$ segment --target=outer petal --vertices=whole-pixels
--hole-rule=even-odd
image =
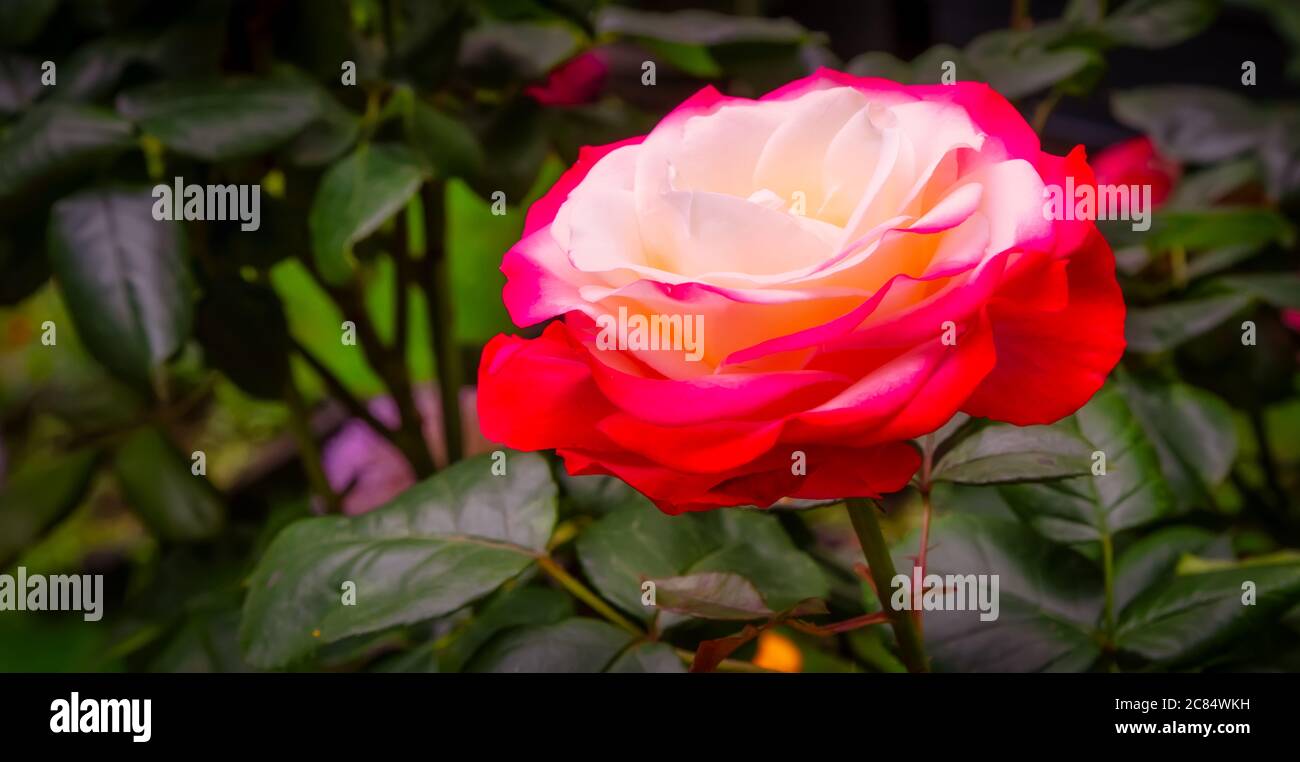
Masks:
[[[1124,330],[1125,305],[1115,275],[1113,252],[1095,229],[1082,247],[1068,261],[1064,271],[1068,285],[1068,302],[1062,309],[1042,309],[1053,300],[1030,300],[1022,297],[1035,291],[1060,292],[1051,282],[1060,271],[1047,262],[1019,274],[988,306],[998,359],[995,367],[962,408],[968,414],[1024,425],[1051,423],[1074,412],[1090,399],[1119,360],[1125,347]]]
[[[532,340],[502,335],[493,338],[485,348],[479,371],[477,404],[481,430],[487,439],[521,450],[537,450],[561,447],[606,447],[609,443],[597,430],[598,421],[614,410],[604,399],[595,384],[581,350],[574,345],[562,323],[551,323],[540,338]]]

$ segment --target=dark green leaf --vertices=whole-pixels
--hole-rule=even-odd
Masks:
[[[130,124],[102,109],[66,104],[49,103],[37,106],[26,113],[9,131],[0,144],[0,199],[14,198],[29,193],[52,179],[82,168],[87,164],[124,150],[133,144],[132,128]]]
[[[572,600],[567,594],[552,588],[522,586],[507,590],[503,590],[491,597],[455,637],[437,660],[440,671],[453,672],[460,671],[476,651],[498,633],[518,626],[554,624],[571,618],[574,614]]]
[[[473,133],[457,119],[443,113],[421,101],[417,101],[414,107],[411,140],[416,150],[430,165],[436,175],[443,178],[454,177],[472,177],[480,170],[484,161],[483,151]]]
[[[1246,307],[1251,301],[1250,297],[1239,294],[1220,296],[1171,303],[1149,308],[1129,309],[1126,320],[1125,333],[1129,350],[1144,353],[1154,353],[1168,351],[1189,340],[1212,330]]]
[[[1275,307],[1291,309],[1300,309],[1300,276],[1293,272],[1256,273],[1232,275],[1221,278],[1219,282],[1231,289],[1257,298]]]
[[[932,473],[932,480],[969,484],[984,484],[1039,480],[1081,475],[1090,473],[1092,449],[1074,434],[1060,427],[1046,426],[1019,427],[1008,425],[992,425],[979,430],[959,443],[939,460]]]
[[[368,236],[403,208],[422,183],[423,175],[414,157],[401,147],[388,145],[370,145],[359,149],[330,168],[317,190],[308,221],[316,265],[327,282],[337,284],[347,280],[353,268],[351,253],[352,245]]]
[[[1080,74],[1090,67],[1099,69],[1103,64],[1100,54],[1092,49],[1080,47],[1048,48],[1049,39],[1036,31],[998,30],[980,36],[966,50],[967,57],[978,73],[996,90],[1007,98],[1020,98],[1045,89]],[[959,69],[958,78],[966,78]]]
[[[1000,488],[1007,501],[1020,517],[1046,536],[1060,542],[1093,541],[1148,522],[1165,515],[1172,507],[1172,495],[1161,474],[1158,454],[1146,438],[1140,425],[1123,396],[1114,386],[1108,386],[1099,391],[1087,405],[1076,413],[1071,422],[1091,450],[1105,453],[1106,473],[1044,483],[1009,485]]]
[[[87,450],[60,457],[52,461],[37,463],[21,468],[9,476],[0,490],[0,568],[5,568],[12,559],[43,532],[78,505],[90,485],[98,457],[98,452]]]
[[[507,22],[486,24],[475,28],[466,34],[461,44],[459,62],[462,68],[490,84],[502,84],[508,81],[533,80],[541,78],[552,69],[579,51],[579,40],[568,25],[556,23]]]
[[[1163,208],[1169,210],[1190,210],[1205,209],[1218,203],[1235,191],[1260,178],[1260,166],[1253,157],[1226,162],[1188,175],[1180,179]]]
[[[220,498],[204,476],[193,474],[191,458],[175,449],[157,429],[146,428],[138,431],[119,446],[115,454],[114,470],[129,504],[153,530],[166,539],[182,541],[201,540],[215,535],[223,526],[224,509]]]
[[[810,37],[808,31],[788,18],[770,19],[753,16],[733,16],[705,10],[686,10],[667,13],[661,13],[611,6],[601,11],[596,23],[598,33],[659,40],[695,45],[710,46],[748,42],[779,43],[799,43]]]
[[[926,572],[945,577],[945,586],[963,585],[969,592],[972,575],[997,575],[997,619],[982,622],[978,605],[967,604],[967,610],[924,611],[924,630],[927,649],[937,669],[956,671],[1083,671],[1101,655],[1092,633],[1102,608],[1101,574],[1086,558],[1064,546],[1054,544],[1013,521],[952,514],[933,525]],[[909,567],[913,546],[895,554],[900,572]]]
[[[1122,612],[1128,604],[1141,593],[1173,576],[1179,561],[1184,555],[1200,553],[1215,540],[1215,535],[1201,528],[1177,526],[1158,530],[1136,541],[1122,552],[1115,561],[1114,604],[1116,612]]]
[[[641,642],[633,645],[617,657],[614,662],[604,670],[609,673],[686,673],[686,667],[670,645],[662,642]]]
[[[336,160],[352,147],[360,134],[360,119],[325,91],[317,92],[321,104],[319,115],[304,128],[287,146],[286,153],[290,162],[298,166],[318,166]]]
[[[1102,29],[1107,36],[1119,44],[1149,49],[1169,47],[1199,34],[1209,26],[1215,17],[1218,9],[1216,0],[1128,0],[1103,22]]]
[[[295,79],[285,78],[276,80],[233,79],[215,82],[166,82],[131,91],[117,97],[117,110],[123,116],[136,122],[172,150],[208,161],[222,161],[251,156],[271,150],[296,135],[321,113],[321,103],[315,92]]]
[[[321,644],[447,614],[489,593],[527,567],[544,548],[555,520],[556,489],[547,464],[539,455],[513,454],[506,459],[507,476],[493,476],[491,457],[483,456],[463,461],[418,484],[379,509],[361,516],[312,518],[293,523],[276,538],[252,575],[240,639],[248,662],[258,666],[278,666],[300,658]],[[355,582],[357,605],[342,605],[342,583]]]
[[[1227,477],[1237,454],[1237,436],[1231,409],[1213,394],[1182,383],[1164,385],[1123,376],[1120,384],[1130,408],[1159,455],[1161,468],[1179,504],[1184,508],[1213,506],[1213,490]]]
[[[1157,253],[1180,246],[1190,250],[1202,250],[1234,245],[1261,245],[1275,241],[1288,242],[1294,239],[1294,230],[1285,218],[1272,210],[1248,207],[1220,207],[1210,210],[1186,211],[1171,211],[1157,215],[1155,226],[1148,239],[1148,247]]]
[[[189,334],[192,310],[190,277],[183,256],[182,228],[176,223],[155,220],[152,213],[153,201],[149,195],[119,190],[90,190],[62,199],[53,208],[50,225],[50,261],[81,340],[91,354],[113,372],[146,387],[155,380],[155,369],[180,348]]]
[[[814,561],[796,548],[774,517],[750,510],[731,510],[667,517],[638,494],[587,529],[577,540],[578,554],[587,576],[604,597],[638,618],[650,619],[656,611],[641,604],[642,580],[661,579],[704,572],[731,572],[749,579],[773,609],[783,610],[807,598],[824,598],[828,593],[827,582]]]
[[[741,621],[768,618],[777,613],[768,607],[762,596],[750,581],[737,574],[721,572],[706,572],[654,580],[657,606],[662,609],[701,618]]]
[[[592,673],[605,671],[630,643],[632,635],[602,621],[585,618],[574,618],[557,624],[528,626],[509,631],[496,638],[479,652],[465,670],[471,672],[524,673]]]
[[[1300,602],[1300,563],[1264,565],[1243,564],[1234,568],[1178,576],[1171,583],[1151,589],[1137,597],[1124,611],[1117,628],[1116,639],[1120,649],[1160,663],[1176,664],[1219,652],[1238,638],[1249,634]],[[1253,583],[1257,600],[1248,605],[1244,600],[1246,583]]]
[[[1211,163],[1230,158],[1257,146],[1263,125],[1263,118],[1246,98],[1226,91],[1190,85],[1171,85],[1116,92],[1111,99],[1112,112],[1119,121],[1151,136],[1163,153],[1171,158],[1197,163]]]

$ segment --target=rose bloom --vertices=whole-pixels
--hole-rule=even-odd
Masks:
[[[486,438],[520,450],[556,449],[572,474],[608,474],[621,478],[670,513],[749,504],[767,506],[784,497],[820,499],[875,496],[902,488],[920,465],[912,439],[937,429],[959,411],[1021,425],[1053,422],[1075,411],[1097,391],[1123,351],[1124,308],[1109,248],[1090,221],[1054,221],[1044,215],[1045,184],[1094,183],[1081,147],[1062,158],[1044,153],[1034,132],[1004,98],[983,84],[910,86],[823,70],[756,100],[727,97],[708,87],[675,109],[647,135],[583,151],[578,162],[529,210],[522,240],[504,256],[505,306],[520,327],[554,319],[536,340],[497,335],[484,350],[479,376],[478,414]],[[701,327],[691,347],[674,325]],[[647,346],[646,323],[662,339]]]
[[[1100,151],[1092,162],[1097,184],[1109,185],[1151,185],[1151,204],[1158,207],[1167,199],[1181,174],[1181,166],[1159,154],[1152,141],[1146,137],[1137,137],[1113,144]]]

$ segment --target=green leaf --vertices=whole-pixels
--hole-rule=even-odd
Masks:
[[[132,127],[129,123],[102,109],[62,103],[36,105],[11,127],[0,143],[0,199],[10,199],[31,193],[49,181],[81,169],[86,165],[115,154],[133,145]]]
[[[1163,385],[1122,375],[1120,385],[1132,411],[1159,455],[1161,468],[1178,503],[1184,508],[1213,506],[1213,491],[1228,476],[1236,457],[1238,446],[1235,423],[1229,406],[1213,394],[1182,383]]]
[[[220,531],[224,522],[224,509],[220,498],[205,477],[191,473],[191,458],[175,449],[157,429],[145,428],[136,432],[118,447],[114,459],[114,471],[129,503],[151,529],[167,540],[194,541],[212,537]]]
[[[503,304],[500,293],[506,281],[500,270],[501,258],[519,239],[528,205],[550,187],[565,168],[553,159],[545,163],[522,202],[511,198],[504,215],[494,215],[491,202],[482,199],[459,178],[447,183],[446,197],[447,230],[445,239],[453,291],[457,296],[453,303],[455,332],[459,341],[465,344],[483,344],[501,332],[515,330]]]
[[[654,580],[657,606],[662,609],[701,618],[741,621],[768,618],[778,613],[768,607],[762,596],[750,581],[737,574],[721,572],[708,572]]]
[[[1102,30],[1109,38],[1118,44],[1150,49],[1169,47],[1184,41],[1204,31],[1213,22],[1218,10],[1217,0],[1129,0],[1102,22]]]
[[[949,671],[1014,672],[1054,671],[1071,672],[1086,670],[1101,654],[1092,633],[1102,610],[1101,576],[1093,564],[1077,552],[1047,540],[1013,521],[951,513],[933,524],[926,572],[945,577],[945,586],[962,584],[969,590],[970,575],[997,575],[997,619],[982,622],[978,605],[967,605],[968,610],[931,610],[924,613],[926,647],[937,669]],[[901,571],[910,567],[916,541],[915,533],[908,546],[894,552]]]
[[[510,628],[526,625],[555,624],[570,618],[574,615],[572,599],[564,592],[551,588],[520,586],[494,594],[438,657],[438,667],[445,672],[456,672],[461,670],[477,650],[497,634]]]
[[[1050,38],[1036,30],[997,30],[980,36],[966,48],[966,55],[978,73],[996,90],[1007,98],[1015,99],[1032,94],[1079,75],[1089,68],[1099,69],[1105,64],[1097,50],[1080,47],[1049,48]],[[959,69],[958,76],[964,80],[965,76]]]
[[[270,280],[283,305],[292,336],[325,365],[354,394],[363,398],[386,394],[386,388],[368,364],[361,348],[343,344],[341,339],[344,316],[330,296],[311,275],[300,260],[294,258],[280,261],[271,269]],[[320,388],[320,383],[307,369],[295,365],[295,379],[307,389]]]
[[[372,145],[362,147],[330,168],[322,180],[314,199],[308,221],[312,242],[313,256],[323,278],[331,284],[339,284],[347,280],[353,268],[351,246],[368,236],[403,208],[422,183],[423,176],[418,163],[410,153],[399,146]]]
[[[614,664],[615,660],[630,643],[632,635],[603,621],[586,618],[574,618],[557,624],[529,626],[513,629],[496,638],[479,652],[465,669],[469,672],[524,673],[600,673]]]
[[[735,16],[704,10],[687,10],[665,13],[635,10],[611,5],[599,13],[596,23],[598,33],[650,39],[691,45],[714,46],[738,43],[799,43],[808,39],[811,33],[789,18],[771,19],[754,16]]]
[[[293,138],[286,148],[286,155],[290,163],[299,166],[313,167],[329,163],[339,158],[354,145],[360,134],[361,120],[326,91],[321,90],[316,93],[320,101],[320,114]]]
[[[902,83],[911,83],[913,69],[912,65],[885,51],[870,51],[852,58],[845,66],[845,71],[855,76],[866,77],[879,77]]]
[[[1193,163],[1212,163],[1233,157],[1255,147],[1259,140],[1263,126],[1263,118],[1246,98],[1227,91],[1188,85],[1169,85],[1116,92],[1111,99],[1112,112],[1120,122],[1149,135],[1164,154],[1172,158]]]
[[[686,668],[671,646],[662,642],[641,642],[633,645],[616,658],[604,671],[610,673],[686,673]]]
[[[588,579],[606,599],[636,617],[647,620],[656,614],[655,609],[641,605],[641,581],[708,572],[730,572],[748,579],[773,609],[784,610],[807,598],[825,598],[828,594],[827,582],[815,562],[795,546],[774,516],[751,510],[733,510],[671,516],[662,513],[637,494],[589,527],[577,540],[578,555]]]
[[[1232,275],[1221,278],[1218,282],[1236,291],[1252,296],[1278,308],[1300,309],[1300,276],[1293,272],[1281,272],[1279,273],[1255,273]]]
[[[476,78],[495,85],[542,78],[552,69],[579,52],[581,42],[568,25],[556,23],[504,22],[484,24],[469,31],[462,41],[459,54],[459,66]]]
[[[155,380],[155,369],[179,350],[189,333],[191,321],[191,283],[183,252],[182,228],[174,222],[161,222],[153,219],[151,196],[122,190],[87,190],[59,201],[52,209],[49,238],[51,265],[81,339],[89,352],[113,372],[146,388]]]
[[[1114,584],[1114,607],[1117,612],[1123,612],[1127,605],[1141,593],[1173,576],[1180,560],[1184,555],[1200,553],[1216,539],[1213,534],[1200,528],[1187,526],[1176,526],[1158,530],[1138,540],[1124,550],[1115,561]]]
[[[84,450],[48,461],[29,464],[10,474],[0,490],[0,568],[5,568],[13,558],[46,530],[79,504],[90,485],[98,459],[98,452],[91,450]]]
[[[1187,277],[1192,280],[1223,271],[1249,260],[1263,251],[1265,247],[1254,244],[1232,245],[1214,249],[1190,256],[1187,271]]]
[[[1165,210],[1204,210],[1218,203],[1235,191],[1260,178],[1260,166],[1253,157],[1225,162],[1187,175],[1180,179],[1164,206]]]
[[[1021,518],[1047,537],[1060,542],[1095,541],[1123,530],[1139,526],[1167,514],[1172,509],[1172,495],[1161,474],[1159,458],[1123,396],[1115,386],[1106,386],[1069,421],[1090,449],[1105,454],[1106,473],[1042,483],[1011,485],[1000,488],[1005,499]]]
[[[444,178],[473,176],[479,172],[484,162],[483,151],[472,131],[457,119],[443,113],[421,101],[417,101],[414,108],[410,138],[416,150],[430,165],[437,176]]]
[[[283,665],[309,654],[315,646],[447,614],[487,594],[528,567],[544,549],[556,516],[556,489],[545,460],[533,454],[512,454],[506,459],[507,476],[493,476],[491,458],[483,456],[463,461],[412,487],[381,508],[361,516],[311,518],[291,524],[271,544],[251,577],[240,641],[250,664],[267,667]],[[344,581],[356,583],[356,605],[342,605],[341,592]]]
[[[130,91],[119,96],[115,104],[119,114],[138,123],[173,151],[208,161],[223,161],[257,155],[281,145],[297,134],[321,113],[321,104],[316,92],[293,78],[265,80],[234,79],[211,82],[165,82]]]
[[[1074,434],[1059,427],[1049,426],[1018,427],[1009,425],[992,425],[979,430],[959,443],[939,460],[931,475],[932,480],[968,484],[985,484],[1039,480],[1090,474],[1092,449]]]
[[[1294,230],[1288,221],[1276,212],[1268,209],[1248,207],[1219,207],[1209,210],[1185,211],[1170,211],[1157,215],[1155,226],[1148,238],[1148,247],[1155,252],[1167,251],[1177,246],[1192,250],[1210,249],[1234,245],[1262,245],[1276,241],[1286,243],[1294,240]]]
[[[1130,350],[1142,353],[1155,353],[1168,351],[1189,340],[1212,330],[1245,308],[1251,301],[1250,297],[1240,294],[1223,295],[1166,304],[1150,308],[1130,309],[1127,315],[1125,329],[1126,341]]]
[[[1116,640],[1120,649],[1159,663],[1178,664],[1219,653],[1239,638],[1246,636],[1280,616],[1300,601],[1300,562],[1272,565],[1247,564],[1224,570],[1177,576],[1172,582],[1144,592],[1125,609],[1116,629]],[[1246,583],[1253,583],[1256,597],[1253,604],[1244,603]]]

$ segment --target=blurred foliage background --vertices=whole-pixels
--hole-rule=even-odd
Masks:
[[[194,0],[0,0],[0,570],[105,574],[108,598],[102,623],[67,615],[0,612],[0,670],[234,671],[260,669],[685,671],[697,650],[726,670],[901,671],[893,635],[886,627],[825,628],[879,609],[847,522],[838,507],[803,505],[668,518],[612,480],[566,477],[542,455],[493,460],[474,423],[472,379],[483,342],[512,327],[501,305],[500,257],[521,233],[525,210],[587,146],[643,133],[665,112],[708,82],[731,94],[755,96],[823,66],[910,82],[938,82],[948,60],[959,78],[987,81],[1019,106],[1055,153],[1149,135],[1174,185],[1147,233],[1107,224],[1129,306],[1129,351],[1111,383],[1085,410],[1056,426],[1020,430],[959,419],[924,443],[933,471],[885,505],[899,564],[915,554],[922,492],[933,496],[932,571],[1001,575],[1001,619],[981,624],[974,612],[927,613],[924,634],[934,668],[956,670],[1294,669],[1300,667],[1300,397],[1297,380],[1300,279],[1295,244],[1300,163],[1300,6],[1290,0],[1161,0],[610,3],[599,0]],[[236,221],[155,222],[149,188],[178,177],[191,184],[259,184],[261,229],[244,233]],[[1099,490],[1086,478],[1090,451],[1107,448],[1118,479]],[[658,581],[660,609],[641,604],[642,581]],[[341,605],[341,582],[357,582],[358,606]],[[1257,605],[1241,606],[1243,581],[1258,584]],[[1243,61],[1254,63],[1258,79],[1245,86]]]

